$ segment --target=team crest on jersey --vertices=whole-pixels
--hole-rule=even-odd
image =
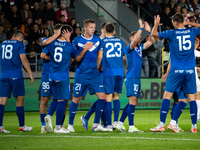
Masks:
[[[91,52],[97,47],[99,46],[100,42],[99,41],[95,43],[89,50]]]
[[[140,46],[136,48],[135,49],[136,53],[141,57],[142,57],[142,47]]]

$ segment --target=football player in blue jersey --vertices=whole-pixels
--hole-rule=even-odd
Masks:
[[[78,104],[81,98],[81,97],[86,95],[88,88],[91,92],[95,92],[99,100],[97,102],[95,112],[95,117],[94,122],[92,128],[93,131],[109,131],[108,129],[104,128],[99,124],[100,120],[105,104],[105,100],[106,96],[105,96],[103,84],[100,79],[100,74],[97,70],[97,54],[100,48],[100,39],[99,37],[94,35],[95,28],[95,24],[94,20],[90,19],[88,19],[84,21],[84,34],[77,37],[73,40],[73,43],[76,48],[76,53],[79,54],[84,50],[86,49],[88,50],[85,54],[82,60],[77,63],[76,66],[76,70],[74,84],[73,99],[70,106],[69,119],[69,124],[67,129],[71,131],[71,132],[75,132],[73,125],[73,123],[77,109]]]
[[[50,59],[50,66],[49,79],[51,88],[54,89],[52,92],[53,99],[57,99],[58,101],[57,107],[56,110],[56,126],[54,130],[55,133],[68,133],[70,132],[61,128],[62,118],[63,120],[65,110],[66,102],[69,98],[70,93],[69,88],[69,65],[71,58],[71,57],[75,58],[75,50],[74,46],[70,43],[66,41],[65,37],[62,34],[59,38],[50,43],[48,47],[45,47],[41,55],[42,59]],[[72,28],[70,26],[66,25],[61,27],[61,32],[66,31],[67,31],[68,40],[70,37]],[[47,130],[50,130],[48,125],[49,124],[46,124]],[[50,55],[48,57],[47,53],[48,54]]]
[[[13,36],[11,40],[4,41],[0,46],[1,62],[1,66],[0,91],[0,133],[10,133],[10,131],[6,130],[3,126],[3,124],[4,108],[8,100],[11,96],[12,91],[13,95],[16,99],[16,113],[18,117],[19,123],[19,131],[30,131],[34,128],[30,127],[27,127],[25,124],[24,102],[24,97],[25,93],[24,82],[22,72],[22,63],[25,68],[29,74],[31,81],[31,85],[34,81],[34,79],[27,59],[25,53],[25,46],[22,42],[24,38],[24,33],[19,30],[18,30],[13,33]]]
[[[195,96],[196,91],[197,93],[196,85],[195,68],[196,64],[194,52],[194,48],[195,39],[200,33],[200,28],[185,28],[184,23],[184,17],[178,13],[172,16],[172,23],[175,29],[176,30],[171,30],[160,32],[157,31],[157,29],[160,24],[160,19],[159,14],[154,20],[154,27],[152,31],[152,35],[161,39],[169,39],[170,55],[171,68],[167,80],[161,108],[160,113],[160,123],[154,128],[149,129],[153,132],[161,132],[165,131],[165,123],[167,114],[169,110],[170,100],[172,96],[175,91],[179,92],[181,89],[187,95],[189,100],[190,106],[190,110],[192,123],[191,132],[196,134],[197,130],[197,106]],[[168,126],[168,128],[175,132],[179,132],[176,126],[177,120],[173,120]],[[185,106],[184,102],[177,105],[175,109],[179,106],[179,110],[181,111]],[[177,115],[175,118],[179,117],[180,112],[175,114]]]
[[[97,99],[92,105],[91,107],[86,114],[86,115],[81,116],[81,119],[83,127],[85,130],[88,130],[88,123],[89,119],[91,116],[95,111],[97,102],[99,101]],[[105,38],[106,34],[105,36],[105,26],[107,22],[103,22],[103,24],[102,22],[100,26],[101,28],[101,33],[100,38],[101,40]],[[101,120],[101,125],[105,126],[107,125],[106,120],[105,107],[102,113]],[[100,73],[100,79],[103,83],[103,72],[101,69],[97,71],[101,72]],[[94,90],[94,92],[90,92],[91,95],[96,93],[95,92]]]
[[[118,120],[119,116],[120,108],[119,94],[122,92],[122,88],[124,75],[123,61],[123,57],[125,54],[125,45],[123,41],[119,38],[113,36],[115,33],[115,27],[113,23],[107,23],[105,26],[106,36],[103,40],[102,38],[100,50],[98,54],[97,64],[97,68],[100,69],[100,65],[103,57],[103,75],[104,75],[103,79],[104,87],[106,95],[106,115],[107,127],[105,127],[111,130],[112,131],[113,130],[112,123],[112,100],[113,98],[114,108],[114,120],[113,125],[116,127]]]
[[[118,121],[117,129],[121,130],[122,132],[126,132],[126,130],[123,125],[124,121],[128,115],[129,123],[129,128],[128,132],[143,132],[136,128],[134,125],[135,106],[136,106],[139,96],[140,98],[141,84],[140,80],[141,76],[142,62],[142,51],[146,49],[151,46],[154,42],[154,38],[150,35],[149,36],[148,41],[143,44],[139,44],[141,43],[141,34],[144,27],[144,24],[143,24],[141,19],[138,20],[140,28],[137,32],[131,32],[129,35],[131,43],[126,47],[125,52],[126,54],[128,67],[127,68],[128,70],[126,75],[125,82],[127,93],[127,97],[129,98],[129,102],[124,109],[121,117],[119,123]],[[145,24],[145,30],[146,30],[150,33],[151,30],[149,25],[146,21]]]

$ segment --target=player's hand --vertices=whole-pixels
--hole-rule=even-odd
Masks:
[[[196,69],[199,73],[200,71],[200,67],[197,67]]]
[[[145,23],[145,30],[149,32],[151,31],[151,29],[148,22],[146,20]]]
[[[93,42],[88,42],[84,45],[84,49],[87,51],[93,46]]]
[[[167,79],[168,74],[166,72],[161,78],[161,79],[164,83]]]
[[[183,24],[185,25],[189,25],[189,22],[186,20],[184,20]]]
[[[161,23],[160,22],[160,16],[158,15],[156,16],[154,16],[154,25],[155,25],[159,26],[163,24]]]
[[[144,25],[141,19],[138,20],[140,28],[144,28]]]
[[[33,84],[34,80],[34,78],[32,74],[30,76],[30,81],[31,79],[30,84]]]
[[[63,37],[67,40],[66,41],[70,42],[70,38],[71,34],[68,30],[67,28],[67,30],[63,30],[61,34],[63,36],[65,36]]]
[[[57,30],[55,31],[54,35],[59,36],[60,36],[61,32],[61,30],[62,26]]]

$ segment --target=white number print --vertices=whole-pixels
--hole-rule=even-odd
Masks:
[[[138,92],[138,84],[134,84],[134,91]]]
[[[11,45],[5,45],[7,46],[3,45],[2,46],[3,49],[2,54],[2,59],[11,59],[13,54],[12,52],[13,48],[13,46]]]
[[[190,36],[191,35],[184,35],[182,39],[181,36],[177,36],[176,38],[178,39],[179,43],[179,51],[186,50],[190,50],[191,48],[191,41],[189,40]],[[185,46],[188,42],[189,45],[187,47]]]
[[[76,83],[75,91],[76,89],[76,91],[80,91],[81,89],[81,84]]]
[[[42,88],[45,89],[50,89],[50,87],[49,82],[43,82],[42,84]]]
[[[62,60],[62,53],[60,53],[64,51],[63,50],[61,47],[56,47],[55,50],[54,56],[54,60],[57,62],[61,62]],[[58,57],[60,58],[57,58]]]
[[[108,43],[106,44],[106,48],[111,47],[107,52],[107,58],[114,57],[121,57],[121,50],[122,46],[121,43],[117,43],[119,42],[115,43],[113,46],[113,43]],[[113,53],[115,54],[109,54],[115,49],[113,48],[117,48],[117,52]]]

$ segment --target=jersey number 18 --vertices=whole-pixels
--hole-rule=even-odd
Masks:
[[[2,53],[2,59],[11,59],[13,54],[12,55],[13,46],[11,45],[2,45],[3,50]]]

